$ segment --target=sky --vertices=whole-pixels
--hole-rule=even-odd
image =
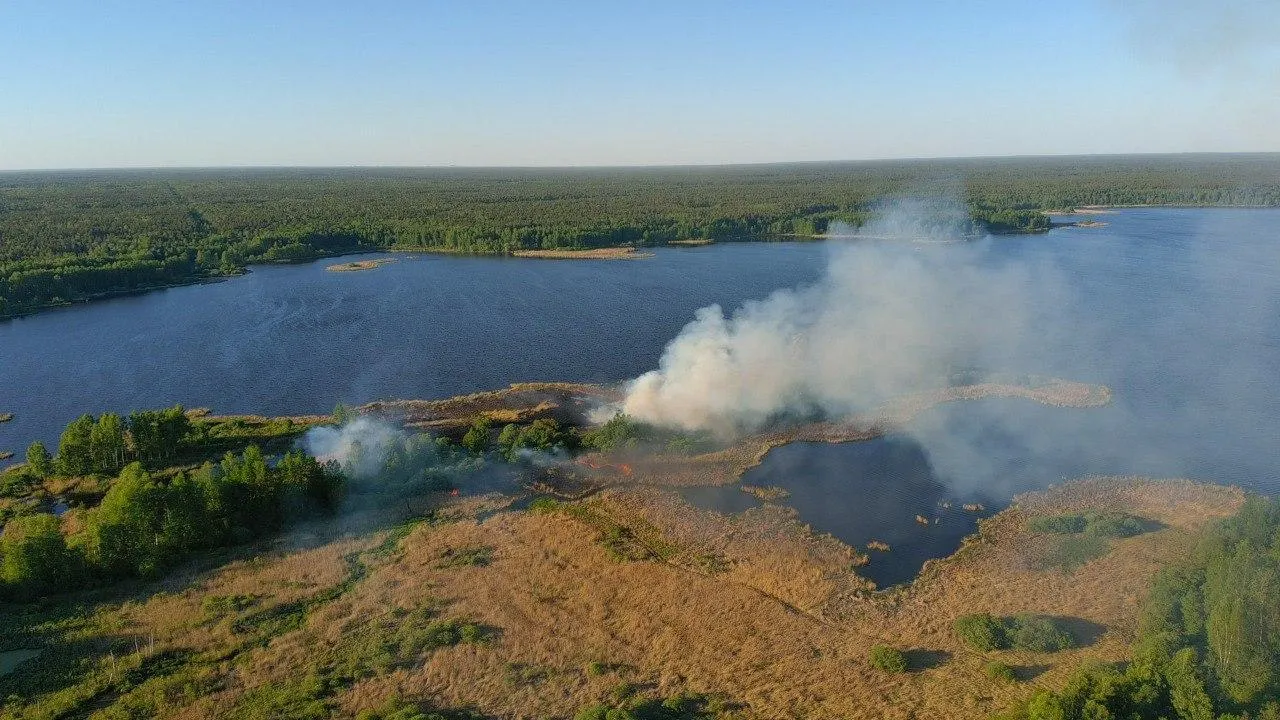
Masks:
[[[1280,151],[1280,0],[965,0],[735,2],[448,0],[279,0],[174,2],[170,0],[0,0],[0,170],[97,167],[345,165],[663,165],[1013,155],[1234,151]]]

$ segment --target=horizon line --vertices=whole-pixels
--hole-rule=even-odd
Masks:
[[[1028,154],[949,156],[907,156],[849,159],[742,162],[609,164],[555,165],[551,164],[501,165],[433,164],[261,164],[197,165],[71,166],[0,169],[0,175],[32,173],[221,170],[627,170],[759,167],[806,165],[842,165],[892,163],[1036,159],[1176,157],[1181,156],[1280,156],[1280,149],[1254,151],[1182,151],[1160,152]]]

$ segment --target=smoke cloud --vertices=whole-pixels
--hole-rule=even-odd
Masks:
[[[338,463],[348,475],[358,479],[371,479],[380,472],[391,449],[404,444],[407,436],[396,427],[369,417],[359,417],[339,427],[324,426],[313,428],[304,435],[302,442],[305,451],[322,462],[334,461]]]
[[[1280,16],[1274,0],[1118,0],[1112,4],[1129,22],[1129,32],[1136,46],[1154,61],[1172,61],[1185,74],[1196,76],[1209,72],[1248,73],[1262,72],[1275,77],[1275,61],[1280,58]]]
[[[1021,356],[1020,346],[1032,321],[1025,298],[1027,292],[1056,292],[1064,283],[1033,265],[990,262],[985,250],[992,239],[969,243],[941,256],[924,244],[957,239],[968,226],[968,215],[959,203],[900,201],[886,205],[860,233],[878,240],[833,241],[826,275],[814,286],[780,291],[728,314],[719,306],[704,307],[665,350],[658,368],[631,382],[622,410],[645,422],[726,435],[756,429],[789,415],[843,415],[872,408],[897,395],[939,385],[954,369],[1007,367]]]

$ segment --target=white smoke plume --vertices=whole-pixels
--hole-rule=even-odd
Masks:
[[[919,241],[935,242],[968,229],[967,216],[959,203],[900,202],[887,205],[861,233],[876,238],[897,237],[901,240],[833,241],[826,274],[815,286],[780,291],[727,315],[719,306],[704,307],[667,347],[658,368],[631,382],[622,410],[643,422],[726,435],[757,428],[785,414],[818,412],[835,417],[875,406],[891,397],[940,384],[954,367],[1009,367],[1030,324],[1021,295],[1034,286],[1038,292],[1054,291],[1061,284],[1049,273],[1024,264],[984,262],[983,249],[990,239],[974,242],[958,253],[937,254]]]
[[[389,450],[393,447],[404,442],[406,436],[401,430],[389,424],[367,417],[359,417],[339,427],[322,426],[313,428],[305,434],[302,441],[306,452],[322,462],[335,461],[351,476],[361,479],[367,479],[376,475],[380,470]]]

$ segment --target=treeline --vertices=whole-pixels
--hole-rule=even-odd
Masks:
[[[99,505],[88,510],[69,533],[60,519],[47,511],[18,516],[8,521],[0,538],[0,577],[5,595],[22,599],[82,587],[104,580],[125,577],[154,577],[195,550],[241,543],[279,531],[287,517],[331,511],[337,504],[344,483],[340,472],[296,451],[287,454],[272,468],[255,445],[238,455],[228,452],[219,464],[207,463],[194,471],[154,476],[138,462],[130,463],[113,481]]]
[[[38,440],[28,447],[25,464],[0,473],[0,497],[4,502],[4,526],[0,538],[0,594],[19,599],[85,587],[123,577],[154,577],[194,551],[241,543],[279,531],[289,520],[333,513],[347,487],[344,475],[334,464],[323,464],[299,451],[288,452],[271,465],[258,445],[239,441],[240,452],[226,452],[219,461],[190,462],[227,443],[229,434],[253,431],[235,420],[193,422],[180,405],[168,409],[133,412],[126,418],[113,413],[80,416],[64,429],[54,456]],[[296,433],[296,429],[268,424],[259,429],[264,439]],[[54,487],[79,507],[53,502],[47,487]]]
[[[1160,572],[1143,610],[1132,662],[1125,666],[1098,665],[1079,672],[1061,693],[1042,691],[1003,718],[1022,720],[1081,720],[1101,718],[1204,720],[1280,720],[1280,501],[1251,499],[1237,515],[1212,527],[1185,561]]]
[[[882,198],[945,190],[967,202],[974,225],[995,232],[1040,231],[1050,226],[1042,210],[1093,204],[1280,205],[1280,155],[1205,155],[958,160],[635,169],[424,169],[133,171],[16,173],[0,175],[0,316],[125,290],[192,281],[235,273],[252,263],[298,261],[331,254],[377,249],[439,249],[478,253],[506,253],[521,249],[661,244],[684,239],[738,240],[822,234],[835,220],[860,226]]]

